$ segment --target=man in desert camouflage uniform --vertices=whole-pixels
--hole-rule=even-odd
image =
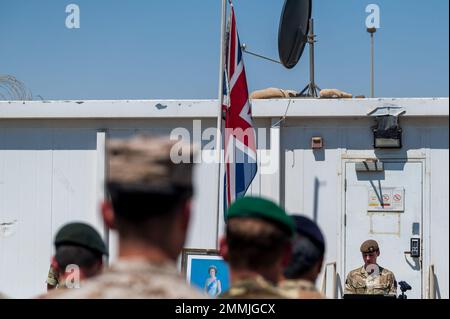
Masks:
[[[188,144],[190,163],[175,164],[170,157],[171,150],[176,143],[167,137],[153,138],[146,136],[138,136],[128,140],[110,140],[107,145],[107,152],[109,163],[108,190],[111,199],[102,205],[102,213],[105,224],[118,232],[119,244],[118,261],[100,275],[87,281],[80,289],[66,289],[67,293],[58,296],[62,298],[203,298],[203,294],[187,285],[184,279],[179,274],[176,267],[176,261],[184,245],[189,222],[191,198],[193,193],[192,184],[192,147]]]
[[[394,274],[387,269],[382,267],[377,264],[377,259],[380,254],[380,250],[378,244],[375,240],[368,240],[363,242],[360,248],[365,265],[350,272],[347,277],[345,287],[345,294],[367,294],[390,295],[397,295],[397,283]]]
[[[59,281],[59,275],[58,273],[52,265],[50,265],[49,271],[47,277],[46,284],[47,282],[47,291],[49,291],[58,287]]]
[[[320,229],[316,223],[305,216],[297,215],[293,215],[296,229],[296,236],[293,241],[293,249],[291,262],[285,270],[284,275],[285,279],[279,284],[281,290],[293,298],[300,299],[323,299],[326,297],[317,290],[315,283],[321,271],[323,263],[325,251],[325,239]]]
[[[294,231],[294,223],[281,207],[268,200],[254,197],[243,197],[232,204],[227,213],[226,238],[221,240],[220,251],[225,260],[230,264],[231,288],[220,297],[225,298],[250,299],[269,298],[288,298],[276,286],[282,276],[283,269],[287,266],[291,252],[291,241]]]

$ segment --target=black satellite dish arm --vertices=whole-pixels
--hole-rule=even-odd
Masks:
[[[279,64],[283,64],[279,61],[265,56],[249,51],[247,48],[245,43],[241,45],[241,48],[243,52],[256,57],[270,61]]]

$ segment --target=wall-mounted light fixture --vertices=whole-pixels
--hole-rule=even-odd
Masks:
[[[375,118],[376,124],[372,128],[374,143],[374,148],[402,148],[402,129],[399,124],[399,116],[407,112],[400,107],[380,107],[367,114]]]
[[[323,138],[321,137],[312,137],[311,140],[311,148],[314,150],[318,149],[322,149],[323,147]]]

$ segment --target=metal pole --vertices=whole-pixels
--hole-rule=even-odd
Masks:
[[[434,270],[434,265],[430,265],[429,268],[428,278],[429,284],[429,299],[436,299],[435,281],[434,278],[435,277]]]
[[[375,34],[371,33],[371,98],[373,98],[375,97],[374,86],[374,35]]]
[[[222,138],[222,115],[223,93],[224,62],[225,39],[226,25],[226,0],[222,0],[221,13],[220,55],[219,60],[219,77],[218,100],[217,131],[216,138],[216,155],[217,171],[217,175],[216,214],[216,232],[215,245],[218,250],[219,246],[219,237],[220,204],[220,190],[221,180],[220,176],[221,160]]]
[[[367,28],[367,32],[370,33],[371,37],[371,98],[374,98],[375,96],[374,81],[374,33],[376,32],[376,28],[374,27],[370,28]]]
[[[310,96],[315,97],[317,97],[316,91],[315,80],[314,71],[315,73],[314,66],[314,23],[313,19],[310,19],[309,24],[309,32],[308,39],[310,50],[309,59],[310,57],[310,86],[309,90]]]

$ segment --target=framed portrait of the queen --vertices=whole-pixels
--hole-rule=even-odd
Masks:
[[[214,298],[225,292],[229,289],[230,282],[228,265],[219,254],[217,250],[210,249],[206,249],[184,248],[182,254],[182,271],[188,283],[196,287],[212,298]]]

